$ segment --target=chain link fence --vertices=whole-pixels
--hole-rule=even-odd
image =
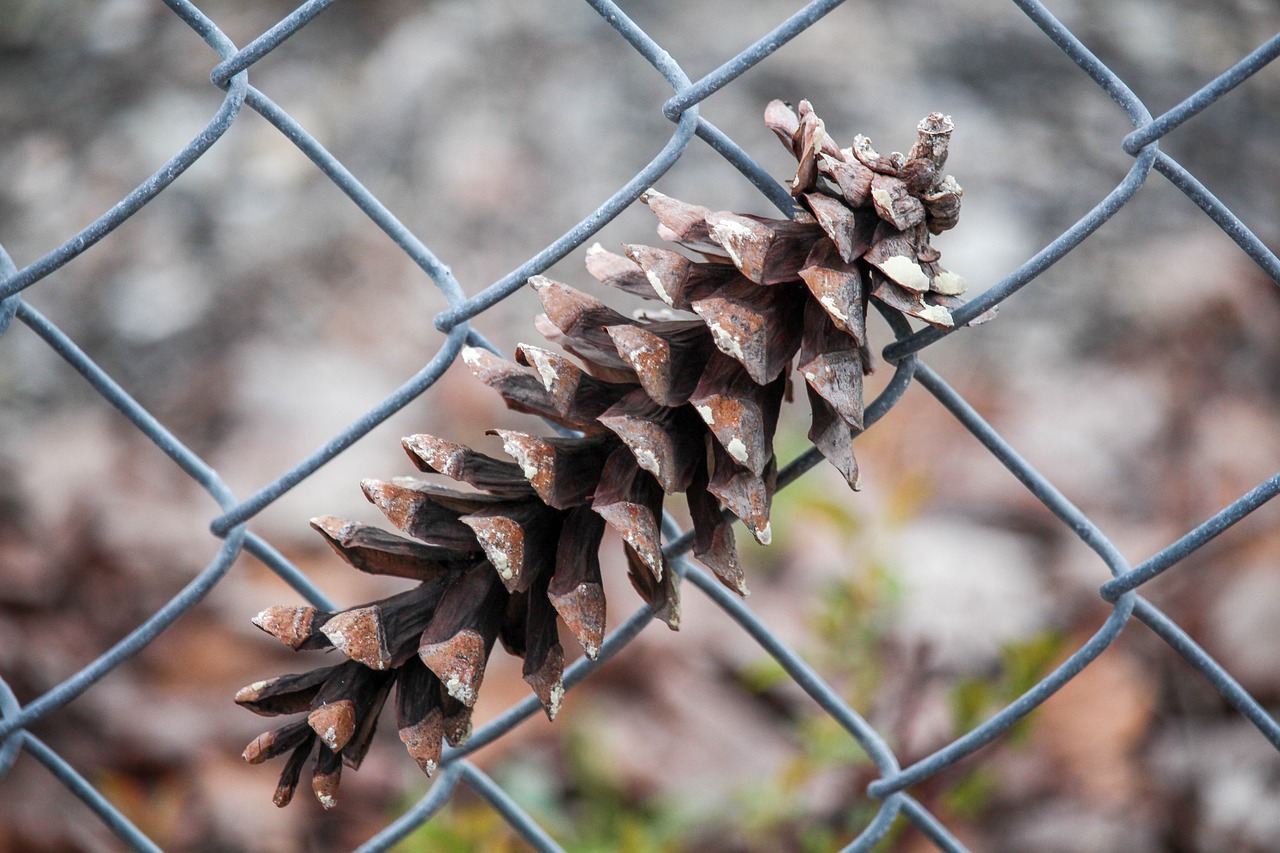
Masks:
[[[701,115],[698,106],[810,28],[820,29],[841,0],[812,1],[706,75],[693,81],[674,56],[611,1],[586,0],[623,45],[640,55],[674,92],[654,108],[675,126],[666,144],[607,200],[535,255],[483,290],[466,287],[418,234],[406,226],[339,160],[286,111],[250,83],[253,66],[296,36],[301,39],[333,0],[308,1],[239,48],[210,15],[185,0],[166,0],[166,4],[220,59],[209,76],[223,98],[203,129],[135,190],[49,253],[20,267],[0,248],[0,335],[35,335],[216,501],[221,511],[209,522],[217,550],[206,566],[177,594],[130,633],[52,689],[21,702],[0,673],[0,777],[25,753],[46,768],[131,849],[159,850],[79,769],[30,731],[151,644],[225,579],[241,553],[250,554],[318,607],[337,609],[326,593],[267,539],[249,530],[254,518],[399,410],[431,391],[466,345],[492,346],[470,323],[593,237],[688,153],[705,143],[778,209],[791,211],[789,195],[749,152]],[[228,130],[250,113],[257,113],[298,149],[432,280],[448,303],[433,319],[444,340],[421,371],[318,448],[245,498],[233,493],[215,467],[192,450],[74,340],[24,299],[24,290],[56,282],[56,272],[105,239],[122,226],[220,144]],[[729,615],[863,749],[879,773],[864,793],[878,808],[847,850],[871,850],[898,822],[909,821],[940,850],[959,851],[967,847],[911,790],[997,739],[1096,660],[1137,620],[1195,668],[1275,749],[1280,750],[1280,723],[1176,622],[1139,594],[1141,587],[1167,572],[1280,492],[1280,474],[1272,476],[1138,565],[1131,565],[1098,525],[1044,477],[924,360],[927,349],[945,336],[934,328],[903,335],[883,352],[896,372],[867,414],[869,425],[887,414],[912,384],[924,388],[1097,557],[1112,576],[1098,590],[1111,612],[1099,629],[1035,686],[962,737],[904,767],[884,736],[742,602],[682,558],[693,537],[668,523],[666,552],[686,581]],[[1060,49],[1135,128],[1118,145],[1133,161],[1126,175],[1081,218],[957,312],[957,326],[1010,298],[1104,226],[1159,173],[1214,222],[1267,277],[1280,284],[1280,260],[1234,213],[1159,144],[1189,119],[1215,106],[1280,54],[1279,34],[1155,118],[1129,85],[1038,1],[1014,0],[1013,5],[1042,32],[1044,50]],[[470,788],[499,814],[535,850],[560,850],[556,840],[468,756],[502,738],[538,711],[537,699],[531,695],[476,731],[465,747],[446,749],[441,771],[425,796],[358,850],[387,850],[431,819],[460,788]],[[641,608],[613,630],[597,661],[579,660],[565,672],[566,688],[580,683],[651,624],[651,613]],[[812,450],[796,459],[780,475],[780,488],[802,476],[820,457]]]

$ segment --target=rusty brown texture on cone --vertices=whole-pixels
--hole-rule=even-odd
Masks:
[[[493,458],[465,446],[426,434],[417,434],[402,439],[402,446],[419,470],[428,473],[438,473],[486,492],[517,497],[527,495],[531,488],[518,466],[508,461]]]
[[[460,572],[454,572],[447,576],[436,577],[412,589],[371,604],[342,611],[327,621],[321,629],[335,647],[349,658],[376,670],[386,670],[398,666],[414,653],[417,638],[431,619],[443,591]],[[476,565],[473,558],[469,565]]]
[[[442,686],[437,677],[419,658],[413,657],[400,668],[397,684],[396,711],[397,733],[409,754],[427,776],[432,775],[441,760],[444,723],[441,696]]]
[[[474,705],[492,647],[497,636],[504,598],[498,576],[486,570],[475,570],[456,579],[445,592],[428,627],[422,633],[417,655],[443,684],[446,693],[469,708]]]
[[[337,804],[337,796],[341,780],[342,766],[342,760],[339,754],[322,749],[318,751],[312,778],[312,790],[317,800],[326,811],[335,808]]]
[[[648,397],[660,406],[671,408],[686,402],[711,354],[713,340],[705,324],[697,321],[671,321],[642,325],[632,324],[608,327],[608,331],[619,354],[636,374],[641,386]]]
[[[470,529],[458,519],[471,510],[465,506],[458,507],[448,491],[410,478],[396,478],[390,482],[371,479],[364,480],[361,485],[367,497],[397,528],[415,538],[426,543],[467,552],[480,550],[479,545]],[[452,497],[461,497],[459,492]],[[476,509],[483,503],[477,502]]]
[[[316,735],[304,719],[257,736],[246,748],[243,753],[243,757],[249,764],[257,764],[312,743]]]
[[[580,438],[558,437],[540,437],[509,430],[490,430],[490,434],[496,435],[502,440],[503,450],[515,460],[543,503],[557,509],[566,509],[588,501],[594,489],[594,478],[612,450],[611,442],[601,436],[589,436]]]
[[[606,526],[605,519],[584,505],[567,512],[557,547],[554,573],[549,583],[547,595],[561,618],[590,658],[596,658],[603,642],[605,627],[606,603],[602,582],[598,551]]]
[[[308,606],[273,606],[265,609],[251,620],[253,624],[295,650],[305,650],[330,647],[331,643],[320,631],[321,626],[335,613]]]
[[[591,506],[612,527],[620,534],[657,579],[662,577],[664,564],[660,540],[660,524],[663,493],[661,486],[652,475],[638,466],[627,447],[618,447],[606,462],[600,476],[600,484]]]
[[[295,748],[291,753],[282,771],[273,799],[275,805],[282,808],[291,802],[306,762],[312,753],[315,737],[308,726],[307,730],[309,736],[305,742]]]
[[[328,680],[335,667],[326,667],[299,674],[288,674],[257,682],[242,688],[237,692],[234,700],[237,704],[263,716],[274,716],[306,712],[311,709],[314,697],[324,682]]]
[[[369,746],[379,712],[394,686],[397,734],[414,762],[428,775],[438,767],[445,742],[458,747],[471,735],[471,714],[494,646],[523,659],[522,675],[550,718],[562,709],[566,655],[557,630],[562,621],[589,658],[602,653],[607,609],[599,550],[607,527],[622,537],[629,581],[657,619],[676,629],[680,623],[679,580],[663,552],[661,524],[667,496],[684,493],[693,527],[692,553],[735,593],[747,594],[746,578],[734,544],[737,520],[763,545],[771,541],[770,513],[779,475],[773,435],[798,369],[810,408],[809,439],[854,490],[861,480],[853,443],[865,425],[864,378],[874,367],[867,327],[868,308],[902,314],[909,323],[951,328],[967,285],[945,266],[930,237],[956,226],[964,189],[946,170],[953,122],[938,112],[924,118],[907,153],[881,153],[862,135],[843,148],[810,103],[770,102],[764,121],[798,163],[789,188],[799,209],[792,220],[710,209],[649,190],[640,197],[657,219],[657,233],[676,248],[626,244],[616,252],[594,244],[585,252],[588,275],[606,288],[663,304],[660,311],[624,315],[601,299],[540,274],[529,279],[545,312],[533,321],[551,347],[520,344],[511,362],[483,348],[463,347],[462,362],[513,410],[537,415],[574,433],[549,437],[508,429],[493,429],[509,459],[493,458],[459,443],[425,434],[407,436],[402,445],[419,472],[460,482],[468,491],[409,476],[361,482],[366,496],[403,535],[334,516],[318,516],[311,523],[340,558],[357,571],[414,581],[413,589],[334,613],[310,606],[270,607],[253,623],[295,650],[335,649],[347,659],[339,664],[252,683],[235,694],[236,703],[258,714],[302,716],[253,740],[243,754],[251,764],[287,755],[273,800],[289,803],[310,760],[312,790],[326,809],[335,806],[343,765],[358,767]]]
[[[390,576],[422,581],[437,577],[450,575],[464,567],[470,559],[467,554],[401,537],[376,527],[332,516],[323,516],[311,519],[311,526],[319,532],[335,553],[353,568],[369,574]]]
[[[587,372],[568,359],[543,348],[522,344],[517,348],[517,360],[535,369],[548,395],[561,423],[587,433],[597,431],[596,418],[629,392],[633,386],[627,382],[609,382]]]

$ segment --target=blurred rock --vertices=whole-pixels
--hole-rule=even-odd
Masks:
[[[1253,696],[1271,700],[1280,695],[1280,669],[1276,665],[1274,650],[1280,647],[1280,621],[1277,617],[1275,590],[1280,587],[1280,572],[1274,559],[1266,559],[1219,575],[1211,604],[1205,616],[1205,639],[1208,650]]]
[[[1252,725],[1239,718],[1215,723],[1202,723],[1193,727],[1170,726],[1157,733],[1151,749],[1151,770],[1154,780],[1187,810],[1177,823],[1183,827],[1184,839],[1194,845],[1193,849],[1207,853],[1248,850],[1264,853],[1280,850],[1280,768],[1280,758]]]
[[[1052,625],[1049,601],[1029,546],[1016,535],[954,520],[923,519],[902,530],[893,549],[894,576],[901,587],[901,597],[888,624],[889,636],[909,649],[920,648],[931,666],[951,673],[978,673],[997,665],[1003,645],[1028,638]]]

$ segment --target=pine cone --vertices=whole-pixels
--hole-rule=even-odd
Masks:
[[[622,536],[632,584],[657,618],[677,629],[680,615],[677,581],[662,554],[660,532],[665,495],[684,493],[694,525],[694,555],[731,589],[747,594],[730,521],[739,518],[762,545],[771,541],[769,517],[778,466],[771,442],[797,360],[813,415],[808,436],[855,490],[859,474],[851,442],[863,427],[863,377],[872,367],[865,317],[869,302],[948,328],[964,281],[941,267],[928,237],[955,225],[962,190],[943,170],[952,122],[936,112],[919,123],[919,138],[908,154],[879,155],[860,135],[847,150],[836,147],[806,101],[795,112],[775,100],[764,118],[799,162],[791,190],[804,210],[793,221],[713,211],[648,191],[642,198],[659,219],[659,235],[703,257],[697,261],[671,250],[630,244],[620,256],[594,246],[587,253],[587,270],[602,283],[666,304],[677,316],[628,318],[586,294],[539,275],[530,280],[546,312],[536,323],[549,339],[582,361],[522,343],[512,364],[482,349],[464,349],[463,361],[514,408],[574,430],[575,437],[542,437],[495,429],[510,462],[425,434],[402,442],[418,469],[474,487],[464,492],[416,478],[363,481],[364,493],[406,537],[329,516],[311,521],[339,556],[359,571],[417,580],[415,589],[336,614],[309,607],[270,607],[253,622],[296,650],[336,648],[347,659],[338,665],[252,684],[238,692],[236,702],[262,715],[306,713],[308,717],[258,737],[244,753],[251,764],[290,752],[274,800],[289,803],[308,757],[316,752],[312,789],[326,809],[334,806],[342,764],[358,767],[393,684],[399,736],[427,775],[440,763],[443,740],[458,746],[470,732],[470,716],[495,640],[524,661],[523,675],[552,719],[563,697],[564,658],[556,622],[563,621],[590,659],[599,655],[606,626],[598,550],[607,526]]]

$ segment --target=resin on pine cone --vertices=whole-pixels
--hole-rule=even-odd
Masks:
[[[629,244],[620,256],[595,246],[587,251],[587,269],[599,282],[664,304],[672,316],[628,318],[588,295],[540,275],[530,279],[546,313],[535,321],[543,335],[581,362],[538,346],[519,345],[515,364],[477,347],[463,350],[464,363],[512,407],[572,429],[571,438],[492,429],[509,459],[498,459],[432,435],[411,435],[403,445],[418,470],[467,484],[466,492],[418,477],[363,481],[365,495],[404,536],[326,515],[311,522],[336,553],[356,570],[417,581],[417,587],[377,602],[333,613],[310,607],[271,607],[253,622],[295,650],[336,649],[344,660],[329,667],[254,683],[237,693],[236,703],[263,715],[306,714],[304,718],[259,736],[244,752],[251,764],[288,754],[274,801],[287,805],[313,753],[312,790],[327,809],[335,804],[342,766],[358,767],[393,687],[399,737],[427,775],[440,763],[443,742],[459,746],[470,733],[470,716],[495,641],[524,661],[523,674],[551,718],[564,696],[560,620],[591,659],[601,653],[606,609],[598,551],[607,527],[623,539],[630,581],[657,618],[677,629],[680,617],[677,581],[661,549],[661,523],[665,496],[683,492],[694,526],[693,554],[732,590],[747,594],[731,527],[736,518],[765,545],[778,467],[772,441],[795,364],[804,380],[811,413],[810,439],[856,490],[859,474],[851,442],[864,426],[863,375],[872,368],[865,319],[870,301],[936,326],[951,327],[964,280],[942,268],[928,237],[956,225],[962,190],[944,170],[952,121],[936,112],[922,121],[909,154],[879,155],[863,136],[841,150],[805,101],[797,113],[775,100],[764,118],[799,163],[790,189],[801,209],[792,220],[716,212],[650,191],[641,197],[659,219],[658,235],[698,255]]]

